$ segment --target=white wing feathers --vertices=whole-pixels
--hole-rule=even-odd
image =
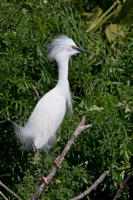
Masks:
[[[66,100],[65,96],[61,94],[60,88],[57,86],[49,92],[43,97],[40,100],[37,104],[27,123],[26,123],[24,127],[22,127],[16,128],[17,136],[23,144],[22,148],[26,150],[27,149],[32,148],[32,147],[34,143],[35,148],[39,149],[48,146],[52,143],[55,138],[55,134],[61,123],[64,117],[66,109],[66,101],[68,105],[71,109],[71,101],[70,99]]]

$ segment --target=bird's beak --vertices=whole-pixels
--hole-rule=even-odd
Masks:
[[[96,55],[88,50],[78,47],[74,48],[78,51],[85,53],[90,54],[95,56]]]
[[[90,54],[95,56],[96,55],[88,50],[81,48],[77,46],[72,46],[72,48],[77,50],[77,51],[85,53]]]

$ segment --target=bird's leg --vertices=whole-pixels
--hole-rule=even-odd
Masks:
[[[42,167],[41,174],[41,178],[47,185],[48,183],[47,179],[48,178],[44,177],[44,148],[42,151]]]
[[[60,156],[58,156],[55,160],[55,158],[52,153],[50,149],[48,148],[47,147],[48,152],[50,155],[53,161],[56,165],[57,167],[61,168],[60,163],[59,165],[58,160]]]
[[[54,163],[55,158],[52,153],[51,149],[47,148],[47,150],[51,157]]]
[[[42,153],[42,166],[41,175],[44,176],[44,150],[43,148],[41,155]]]
[[[38,151],[35,147],[33,143],[32,142],[32,147],[35,154],[35,159],[38,163],[39,158],[38,153]]]

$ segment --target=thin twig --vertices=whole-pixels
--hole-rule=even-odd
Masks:
[[[13,119],[20,115],[21,114],[16,114],[18,115],[13,116],[9,119],[10,118],[0,121],[0,124],[4,123],[12,121],[11,122],[13,121],[10,119]]]
[[[18,196],[11,190],[5,185],[0,181],[0,186],[1,186],[11,194],[17,199],[19,200],[23,200]]]
[[[85,197],[86,196],[100,184],[104,179],[109,172],[110,171],[105,171],[94,183],[94,184],[82,193],[76,197],[75,197],[72,199],[70,200],[79,200]]]
[[[4,194],[0,191],[0,195],[2,196],[4,200],[8,200]]]
[[[67,143],[64,149],[61,154],[58,158],[56,164],[52,169],[47,177],[46,176],[47,182],[48,184],[45,183],[45,182],[40,185],[37,190],[34,194],[30,199],[31,200],[38,200],[43,191],[45,190],[50,182],[57,171],[58,171],[59,167],[64,159],[64,158],[67,154],[71,147],[74,141],[80,133],[84,130],[88,128],[90,128],[93,126],[91,125],[85,125],[85,119],[83,116],[83,118],[79,124],[77,128],[72,135],[70,139]]]
[[[122,186],[121,184],[113,200],[117,200],[117,199],[125,186],[128,181],[131,177],[133,175],[129,175],[124,181],[122,184]]]
[[[38,98],[39,100],[40,98],[39,94],[36,88],[36,86],[32,85],[34,92],[35,90],[36,95]]]

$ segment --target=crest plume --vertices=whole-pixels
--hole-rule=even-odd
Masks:
[[[48,59],[50,60],[54,60],[56,55],[65,49],[68,45],[75,46],[76,46],[76,45],[71,38],[68,37],[64,35],[61,35],[59,36],[52,40],[54,41],[50,42],[52,43],[48,45],[49,54],[48,55]]]

